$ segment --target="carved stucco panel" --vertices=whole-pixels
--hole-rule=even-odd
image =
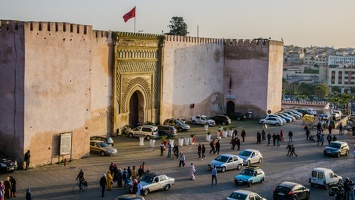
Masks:
[[[129,108],[130,98],[135,91],[138,90],[142,92],[146,101],[146,106],[145,110],[151,108],[152,104],[152,99],[153,99],[152,95],[153,93],[150,86],[152,81],[150,77],[123,77],[122,80],[122,101],[121,112],[125,113],[129,111]]]

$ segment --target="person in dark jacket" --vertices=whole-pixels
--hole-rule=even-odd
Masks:
[[[103,198],[104,196],[105,188],[107,184],[106,178],[106,174],[103,174],[103,175],[100,180],[101,192]]]
[[[245,141],[246,133],[244,129],[243,129],[241,133],[241,136],[244,143]]]
[[[138,170],[138,179],[140,179],[144,173],[144,171],[141,165],[140,168]]]
[[[236,139],[236,144],[238,148],[237,150],[240,150],[240,145],[241,143],[239,138],[237,136]]]
[[[27,189],[26,192],[26,200],[32,200],[32,194],[30,189]]]
[[[11,175],[10,177],[10,181],[12,186],[11,191],[13,197],[16,197],[16,181]]]
[[[25,153],[24,157],[24,161],[26,162],[26,170],[29,170],[30,160],[30,150],[29,150]]]
[[[12,197],[11,195],[12,185],[11,187],[10,177],[7,177],[5,181],[4,180],[5,189],[5,193],[4,195],[5,199],[10,199],[8,198]]]
[[[271,136],[270,131],[267,136],[268,144],[269,146],[270,144]]]
[[[216,152],[218,156],[220,152],[220,144],[219,139],[216,143]]]

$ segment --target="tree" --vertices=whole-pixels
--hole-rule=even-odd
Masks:
[[[318,98],[322,100],[323,98],[324,100],[324,98],[329,96],[329,92],[330,90],[327,84],[323,83],[324,84],[320,84],[316,86],[315,94]]]
[[[187,25],[184,21],[183,17],[175,17],[177,16],[173,17],[172,18],[170,21],[170,25],[168,26],[170,29],[170,33],[169,31],[168,35],[174,35],[185,36],[190,33],[187,30]]]

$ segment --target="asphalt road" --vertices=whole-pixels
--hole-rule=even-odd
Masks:
[[[145,141],[144,146],[139,146],[139,139],[122,136],[114,137],[115,146],[118,150],[118,155],[110,157],[101,157],[97,155],[93,155],[89,158],[71,161],[65,166],[56,164],[39,167],[27,171],[19,170],[9,174],[0,174],[0,180],[4,180],[8,176],[12,175],[18,181],[18,199],[24,199],[26,188],[31,188],[34,199],[112,199],[117,196],[127,193],[127,189],[118,189],[115,182],[113,191],[107,191],[104,198],[101,198],[99,180],[103,173],[106,173],[111,162],[117,163],[118,167],[122,168],[134,165],[138,168],[144,161],[147,169],[159,173],[163,173],[176,179],[175,185],[168,191],[153,192],[146,196],[146,200],[165,199],[173,200],[190,199],[225,199],[233,190],[244,189],[253,191],[268,199],[272,199],[272,193],[275,186],[284,181],[293,181],[304,185],[311,189],[311,200],[335,199],[328,196],[328,191],[318,187],[310,188],[308,181],[308,175],[313,167],[324,167],[332,169],[335,173],[343,177],[348,177],[355,181],[354,165],[355,161],[352,155],[339,158],[323,156],[323,150],[325,146],[319,146],[314,142],[306,142],[301,120],[279,127],[269,126],[266,132],[278,132],[282,129],[286,136],[290,129],[294,134],[293,140],[298,157],[286,157],[286,141],[281,143],[281,147],[268,146],[266,141],[256,145],[256,131],[261,131],[261,126],[255,121],[233,122],[240,134],[241,130],[245,129],[247,133],[246,142],[242,143],[241,149],[251,148],[259,150],[263,154],[264,160],[259,166],[266,174],[265,182],[261,184],[255,184],[250,187],[246,185],[235,185],[233,179],[242,170],[233,170],[218,174],[218,184],[211,186],[211,172],[207,164],[217,156],[208,153],[210,149],[209,144],[205,139],[205,132],[202,126],[193,126],[189,132],[179,133],[180,137],[188,136],[192,133],[197,134],[197,144],[179,147],[186,154],[187,166],[178,168],[178,161],[166,157],[166,151],[164,156],[160,156],[159,144],[158,140],[154,147],[149,147],[149,141]],[[71,187],[76,183],[75,179],[81,168],[84,172],[89,184],[88,190],[74,195]],[[221,153],[240,153],[230,149],[230,137],[221,139]],[[197,154],[197,146],[199,142],[205,144],[207,152],[205,160],[199,160]],[[352,152],[355,142],[355,138],[349,135],[339,135],[338,140],[348,142]],[[189,165],[192,161],[195,165],[197,170],[195,182],[189,179]],[[211,132],[214,133],[217,128],[213,127]],[[216,138],[216,134],[212,134],[212,138]]]

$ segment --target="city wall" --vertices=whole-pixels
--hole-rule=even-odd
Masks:
[[[162,122],[166,119],[171,117],[189,119],[194,115],[203,114],[210,116],[221,111],[221,106],[224,104],[223,95],[223,70],[224,60],[223,56],[224,52],[222,39],[199,38],[192,37],[170,36],[166,36],[164,48],[164,59],[162,73],[162,97],[160,122]]]

